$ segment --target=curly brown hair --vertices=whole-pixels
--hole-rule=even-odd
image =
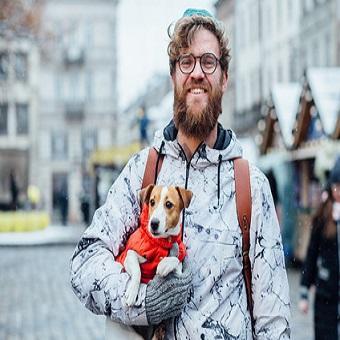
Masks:
[[[176,22],[172,33],[171,34],[172,23],[168,28],[168,33],[170,40],[167,50],[169,57],[170,74],[173,75],[177,59],[181,53],[182,50],[188,48],[191,44],[194,36],[197,31],[201,29],[207,29],[215,35],[219,43],[221,53],[220,62],[221,68],[227,76],[230,59],[230,50],[228,47],[228,41],[221,23],[211,17],[194,15],[183,17]]]

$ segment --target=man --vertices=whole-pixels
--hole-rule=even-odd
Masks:
[[[218,22],[205,10],[188,9],[175,25],[168,48],[171,75],[174,87],[174,119],[163,131],[156,133],[153,146],[165,157],[156,184],[185,186],[193,192],[193,199],[185,214],[183,240],[187,247],[183,278],[176,278],[170,274],[162,281],[157,277],[147,285],[141,285],[136,305],[132,308],[127,308],[124,299],[124,293],[129,277],[113,259],[122,248],[128,236],[136,227],[140,210],[138,199],[149,149],[143,150],[131,159],[111,188],[104,206],[96,211],[92,224],[85,233],[75,252],[71,265],[72,285],[80,300],[93,312],[107,315],[112,319],[128,325],[146,325],[166,321],[166,339],[252,339],[251,320],[247,305],[246,290],[242,273],[242,236],[236,214],[233,159],[241,156],[242,150],[233,132],[222,128],[217,121],[221,108],[221,100],[227,84],[229,56],[226,40]],[[252,212],[250,240],[250,256],[252,271],[252,295],[254,302],[254,338],[259,339],[286,339],[290,338],[289,317],[289,295],[280,232],[268,181],[258,169],[251,165],[250,172],[252,196]],[[165,288],[167,284],[175,291],[166,292],[167,305],[162,299],[164,292],[159,287]],[[188,263],[192,269],[192,281],[189,273]],[[192,289],[187,297],[187,291],[192,283]],[[151,298],[162,303],[151,303]]]

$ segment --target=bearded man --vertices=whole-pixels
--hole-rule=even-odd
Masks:
[[[235,198],[234,159],[242,156],[242,149],[232,130],[226,130],[217,122],[221,111],[221,102],[228,80],[229,51],[221,24],[205,10],[188,9],[175,25],[170,37],[168,49],[171,76],[174,88],[173,119],[163,131],[156,132],[153,145],[163,162],[155,182],[160,185],[173,185],[185,187],[193,192],[193,198],[182,220],[183,238],[187,252],[182,276],[169,275],[164,278],[156,277],[147,284],[141,284],[135,306],[127,307],[124,294],[130,278],[120,264],[113,260],[124,246],[127,236],[137,228],[140,209],[138,197],[149,152],[149,147],[132,157],[110,190],[105,204],[96,211],[91,225],[85,232],[76,249],[71,264],[71,282],[77,297],[94,313],[106,315],[110,319],[122,324],[137,326],[164,323],[166,339],[290,339],[289,315],[289,294],[280,231],[268,180],[255,166],[250,165],[250,175],[252,210],[250,230],[250,258],[252,277],[253,322],[248,308],[245,282],[243,277],[242,248],[242,235],[237,218]]]

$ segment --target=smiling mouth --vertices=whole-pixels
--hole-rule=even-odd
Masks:
[[[203,88],[192,88],[188,90],[188,93],[196,95],[202,94],[207,92],[207,90]]]

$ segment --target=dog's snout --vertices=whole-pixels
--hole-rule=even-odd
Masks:
[[[150,224],[152,231],[156,231],[158,229],[160,222],[158,218],[153,218],[150,223]]]

